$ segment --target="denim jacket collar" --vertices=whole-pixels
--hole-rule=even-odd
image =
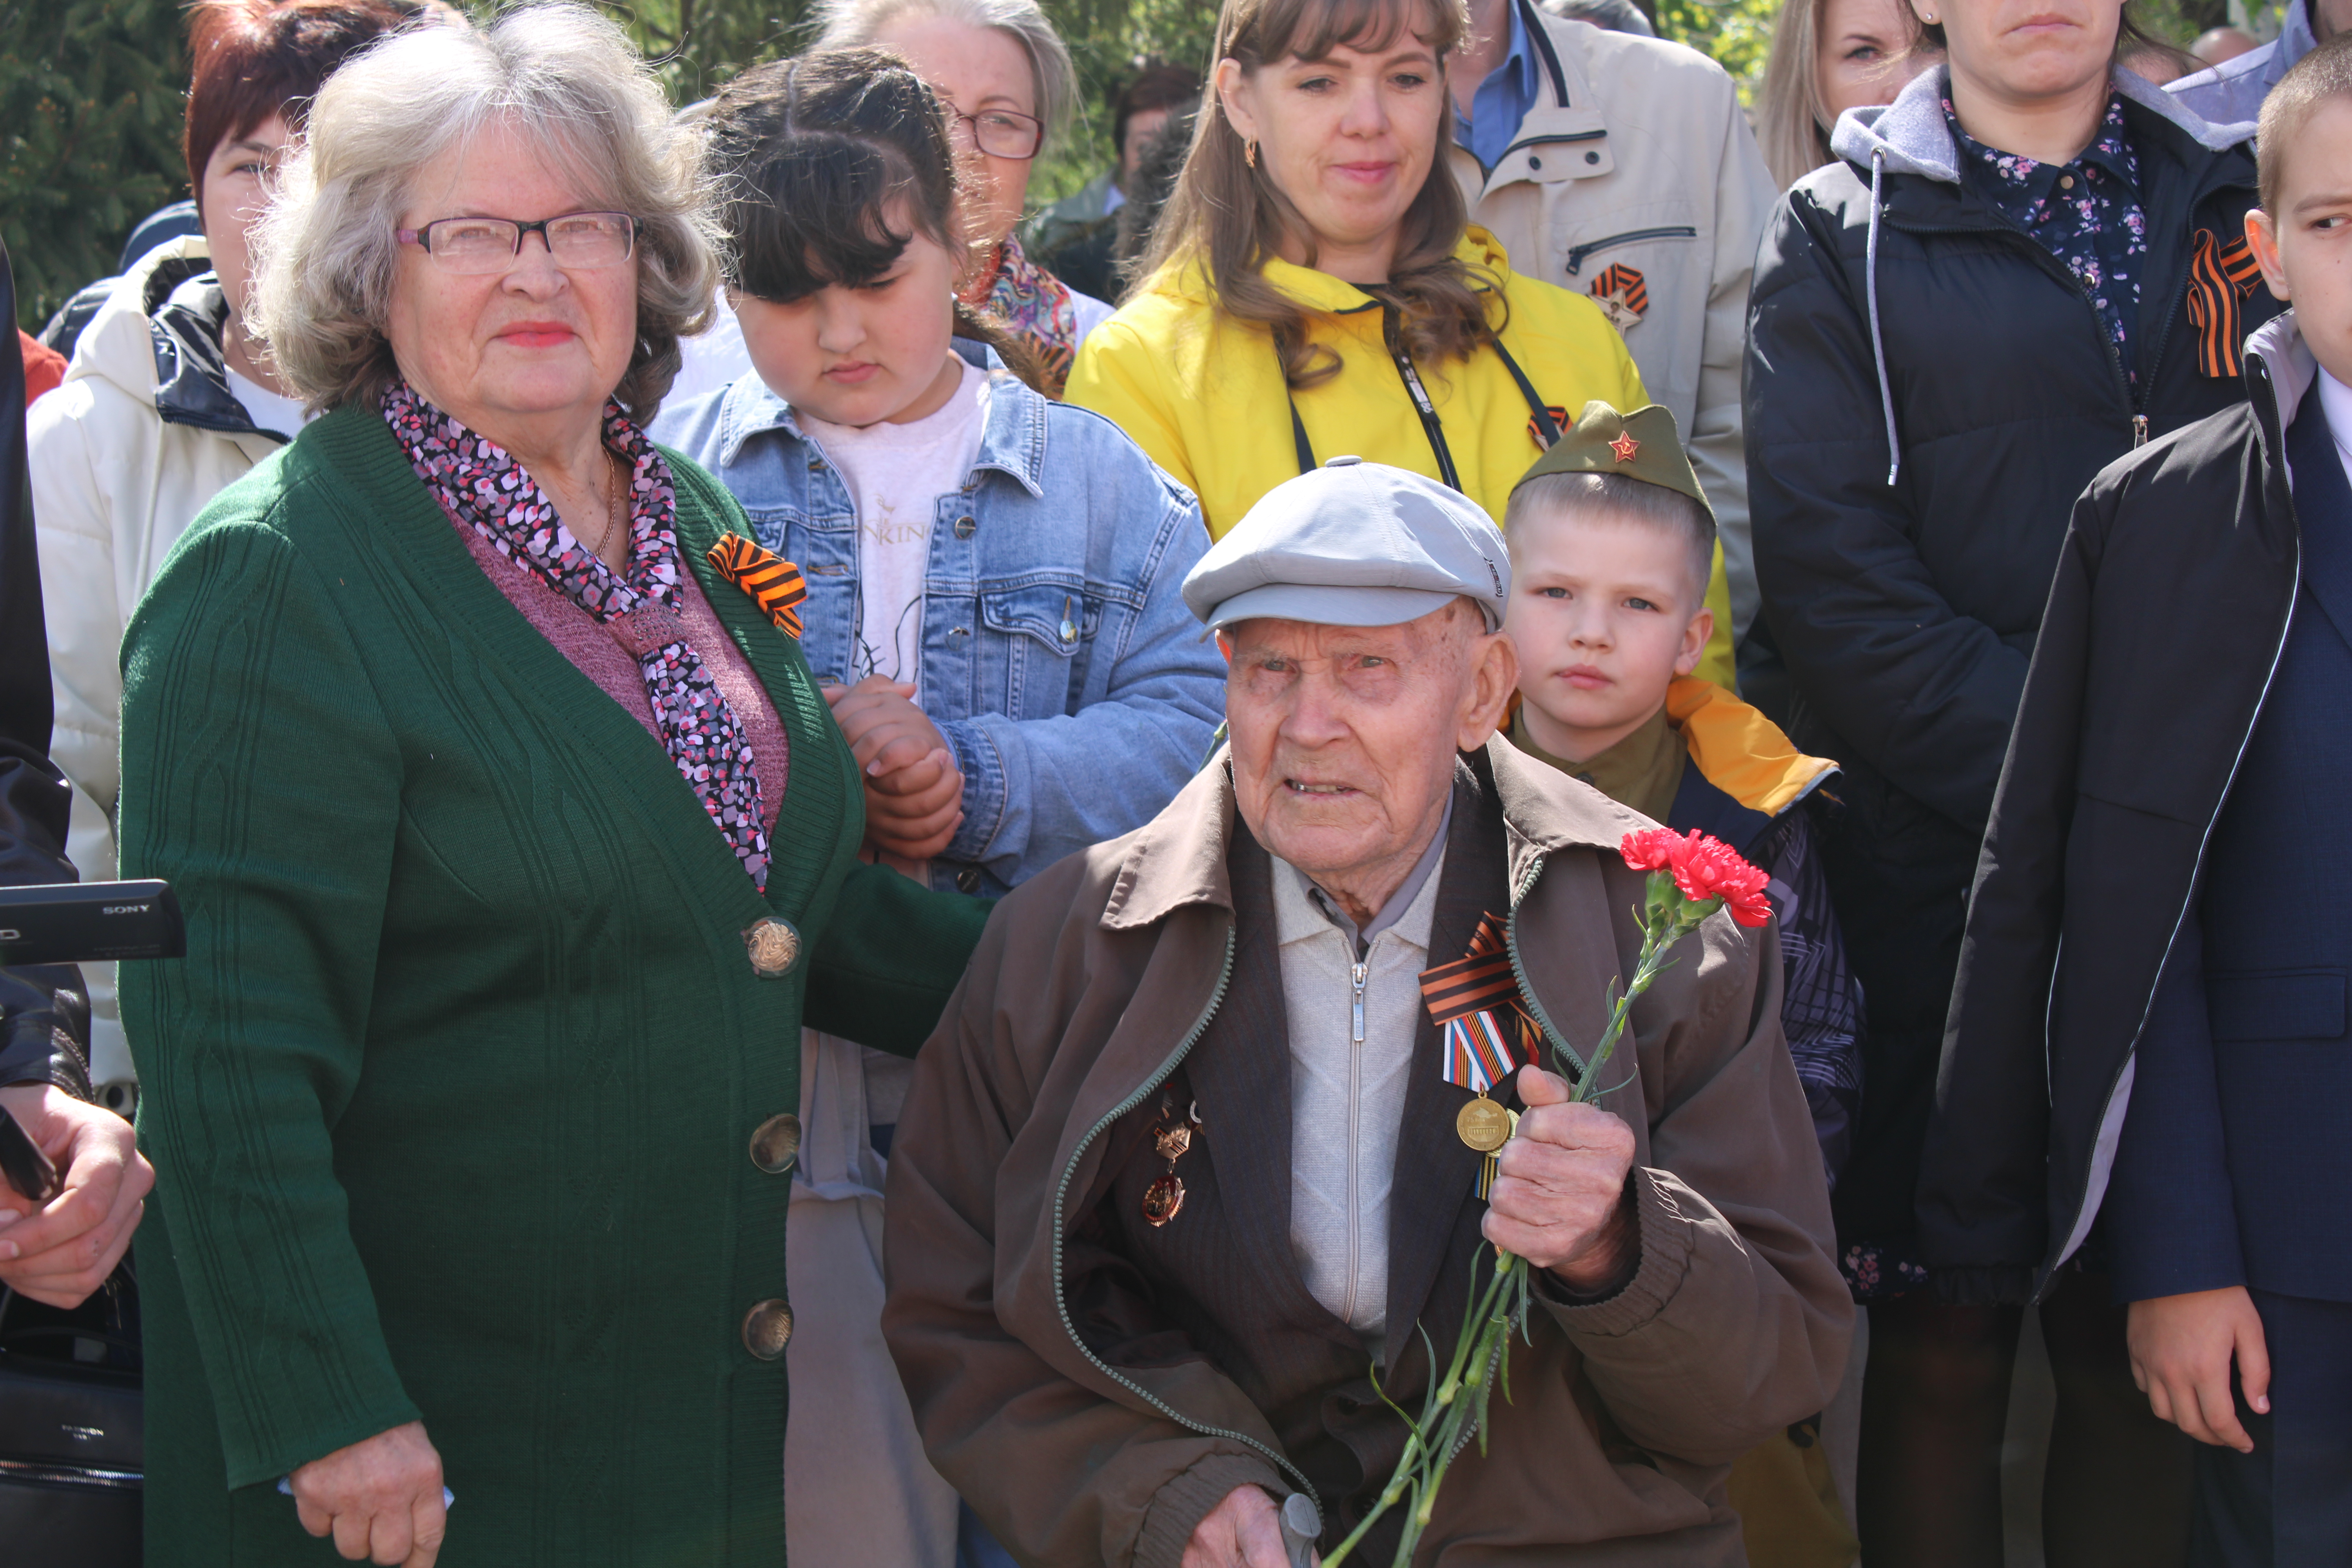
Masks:
[[[1010,477],[1034,497],[1042,497],[1048,405],[1038,398],[991,397],[975,471],[993,468]],[[796,439],[807,440],[792,406],[753,373],[739,378],[724,394],[720,415],[720,463],[723,468],[734,464],[744,444],[754,436],[781,428]],[[992,376],[1010,376],[1001,369],[990,372]]]

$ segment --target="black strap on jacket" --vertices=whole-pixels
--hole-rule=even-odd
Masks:
[[[1383,337],[1406,390],[1416,409],[1436,460],[1442,483],[1466,495],[1444,434],[1443,425],[1402,340],[1398,315],[1393,307],[1383,306]],[[1494,349],[1519,389],[1530,411],[1534,426],[1546,449],[1559,439],[1561,431],[1549,406],[1497,335],[1491,341]],[[1319,465],[1287,384],[1286,372],[1286,388],[1298,471],[1305,474]]]

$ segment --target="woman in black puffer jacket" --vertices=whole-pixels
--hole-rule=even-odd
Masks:
[[[1748,457],[1763,620],[1742,660],[1756,687],[1781,694],[1795,743],[1845,766],[1843,820],[1824,844],[1825,866],[1867,1006],[1864,1100],[1853,1159],[1835,1194],[1841,1247],[1858,1298],[1872,1303],[1857,1506],[1865,1561],[1922,1566],[2000,1563],[1998,1455],[2022,1302],[1957,1271],[1925,1287],[1937,1258],[1913,1210],[1970,879],[2053,567],[2074,499],[2099,468],[2147,439],[2237,402],[2243,334],[2278,310],[2244,253],[2242,215],[2256,201],[2250,126],[2211,127],[2109,60],[2131,33],[2117,0],[2066,0],[2078,25],[2016,29],[2001,0],[1948,0],[1921,39],[1948,47],[1951,62],[1916,79],[1892,106],[1849,112],[1832,142],[1839,159],[1788,193],[1761,247],[1752,291],[1746,392]],[[2134,1392],[2104,1281],[2074,1278],[2042,1315],[2062,1400],[2043,1512],[2051,1568],[2087,1562],[2177,1563],[2184,1547],[2186,1453]]]

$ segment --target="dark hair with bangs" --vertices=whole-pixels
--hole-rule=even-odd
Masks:
[[[2352,34],[2340,34],[2315,47],[2292,67],[2263,102],[2256,141],[2260,206],[2275,223],[2284,220],[2282,183],[2285,160],[2314,113],[2323,103],[2338,98],[2352,99]]]
[[[189,46],[193,68],[182,143],[193,195],[201,212],[205,170],[221,143],[247,136],[274,115],[283,116],[291,130],[299,132],[311,98],[345,59],[378,38],[427,12],[419,0],[200,0],[189,9]]]
[[[762,65],[736,77],[718,96],[706,120],[706,169],[716,184],[726,281],[740,293],[789,304],[832,286],[861,287],[886,275],[918,233],[968,262],[973,247],[958,237],[954,208],[962,182],[944,112],[931,90],[895,53],[855,47]],[[1038,384],[1034,355],[998,323],[958,301],[954,308],[954,332],[987,343],[1023,381]]]
[[[1328,380],[1342,368],[1337,353],[1307,338],[1307,311],[1265,280],[1264,270],[1287,232],[1311,243],[1307,224],[1265,167],[1254,167],[1212,81],[1205,93],[1185,166],[1157,229],[1141,277],[1171,266],[1204,261],[1214,284],[1218,309],[1234,318],[1269,328],[1289,386],[1305,389]],[[1400,241],[1387,283],[1364,290],[1397,309],[1404,347],[1426,364],[1465,358],[1502,331],[1500,289],[1454,254],[1468,222],[1467,204],[1446,165],[1453,117],[1449,107],[1440,115],[1438,140],[1427,178],[1402,219]],[[1444,60],[1469,32],[1465,0],[1223,0],[1212,60],[1234,59],[1251,76],[1271,61],[1326,59],[1339,44],[1376,53],[1409,29],[1438,57],[1442,92]]]

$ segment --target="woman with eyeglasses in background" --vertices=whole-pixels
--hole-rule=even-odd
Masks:
[[[875,46],[898,55],[930,87],[949,113],[952,142],[975,163],[960,216],[980,259],[960,292],[962,301],[999,319],[1033,349],[1047,395],[1059,398],[1081,340],[1113,311],[1110,305],[1071,289],[1027,257],[1014,231],[1023,217],[1034,162],[1074,113],[1079,90],[1069,53],[1036,0],[823,0],[819,49]]]

